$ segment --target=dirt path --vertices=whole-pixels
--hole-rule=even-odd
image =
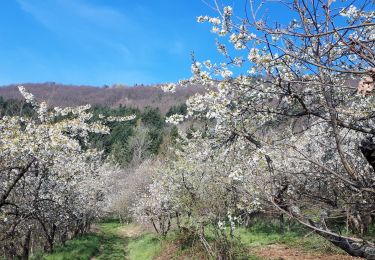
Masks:
[[[311,252],[301,251],[291,247],[284,245],[271,245],[266,247],[257,248],[253,251],[256,255],[262,257],[266,259],[275,260],[348,260],[363,259],[361,258],[352,257],[347,255],[331,254],[323,254],[316,252]]]
[[[122,237],[125,238],[130,238],[134,237],[139,236],[146,233],[146,231],[143,227],[135,225],[129,225],[127,226],[122,227],[118,229],[117,230],[117,234]]]

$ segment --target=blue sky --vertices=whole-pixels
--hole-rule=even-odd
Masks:
[[[205,2],[212,3],[212,0],[7,0],[0,3],[0,84],[55,81],[59,83],[102,86],[120,83],[128,85],[173,82],[190,77],[191,52],[194,52],[197,60],[201,61],[209,59],[215,62],[223,61],[215,46],[215,35],[210,32],[211,26],[207,24],[198,24],[195,18],[200,15],[218,16]],[[288,23],[292,17],[283,4],[271,0],[261,8],[261,15],[266,14],[268,22]],[[245,0],[217,0],[222,6],[229,5],[234,6],[235,15],[243,16]],[[255,0],[256,6],[263,0]]]
[[[209,31],[209,26],[196,23],[196,16],[212,12],[201,0],[139,0],[135,1],[125,0],[12,0],[2,1],[0,12],[0,84],[52,81],[69,84],[86,84],[100,86],[104,84],[123,83],[130,85],[142,83],[148,84],[174,81],[190,77],[190,54],[193,50],[199,58],[207,58],[216,55],[215,38]]]
[[[196,23],[196,17],[200,15],[216,15],[203,1],[210,2],[209,0],[46,0],[11,0],[0,2],[0,85],[16,83],[53,81],[68,84],[80,84],[101,86],[105,84],[123,83],[128,85],[173,82],[190,77],[191,51],[195,52],[197,60],[220,60],[215,44],[215,36],[210,31],[210,25]],[[225,0],[223,5],[234,5],[236,10],[243,10],[243,0]],[[282,12],[274,10],[277,15]]]

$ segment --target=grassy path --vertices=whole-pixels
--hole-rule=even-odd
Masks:
[[[100,236],[100,245],[95,256],[90,259],[95,260],[105,260],[116,259],[114,260],[121,259],[127,259],[127,252],[126,247],[129,242],[129,238],[124,236],[120,236],[116,231],[122,226],[116,222],[111,222],[98,225],[98,236]]]
[[[122,225],[116,222],[112,223],[105,223],[98,226],[101,235],[103,239],[98,255],[93,258],[97,260],[121,259],[138,260],[140,259],[149,260],[153,259],[159,252],[161,248],[161,242],[155,235],[144,231],[138,226],[130,224],[131,225]]]
[[[125,259],[134,260],[150,260],[156,257],[159,253],[161,249],[161,241],[153,234],[148,233],[142,230],[139,226],[131,225],[123,225],[117,222],[107,222],[105,223],[97,224],[95,233],[83,236],[67,242],[64,246],[55,247],[55,252],[51,254],[39,254],[33,255],[31,259],[36,260],[113,260],[121,260]]]
[[[163,239],[158,238],[156,234],[149,233],[136,224],[124,225],[113,221],[97,224],[95,227],[95,232],[69,241],[63,246],[55,248],[55,252],[51,254],[34,255],[31,259],[38,260],[116,260],[121,259],[138,260],[201,259],[207,259],[204,253],[204,249],[197,244],[192,246],[187,242],[177,233],[172,233]],[[315,235],[296,230],[283,232],[279,232],[276,227],[267,225],[254,225],[254,227],[248,230],[239,227],[236,231],[236,235],[241,238],[242,243],[239,246],[245,250],[248,256],[240,259],[249,259],[266,260],[273,259],[298,260],[302,259],[309,260],[352,260],[356,259],[342,254],[328,242]],[[207,230],[208,237],[210,232]]]

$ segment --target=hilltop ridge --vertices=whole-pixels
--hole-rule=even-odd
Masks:
[[[0,87],[0,95],[5,99],[23,99],[16,86],[22,85],[35,95],[36,99],[47,101],[49,106],[58,106],[62,107],[88,104],[113,107],[126,106],[142,109],[148,106],[159,108],[164,115],[170,107],[183,103],[191,96],[198,92],[202,92],[203,88],[199,86],[177,87],[176,93],[166,93],[161,90],[160,85],[145,86],[145,85],[128,86],[118,85],[100,87],[77,85],[67,85],[49,82],[37,83],[15,84]]]

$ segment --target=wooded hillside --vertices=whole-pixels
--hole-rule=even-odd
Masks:
[[[114,107],[124,106],[142,109],[148,106],[158,108],[163,115],[174,105],[178,105],[186,101],[189,97],[203,89],[195,86],[187,87],[178,87],[175,93],[166,93],[162,91],[159,85],[148,86],[142,85],[130,87],[121,85],[99,87],[89,86],[63,85],[51,82],[45,83],[33,83],[21,84],[34,94],[37,100],[45,100],[49,106],[58,106],[62,107],[88,104],[95,105]],[[17,84],[11,85],[0,87],[0,95],[6,99],[16,99],[23,100],[17,88]]]

